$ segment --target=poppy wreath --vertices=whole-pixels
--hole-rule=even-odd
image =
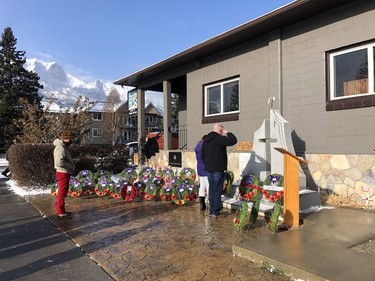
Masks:
[[[143,182],[143,184],[138,184],[137,189],[138,187],[138,192],[141,198],[144,198],[146,190],[147,188],[147,192],[149,192],[153,193],[153,187],[148,188],[149,185],[152,181],[152,179],[155,175],[156,173],[154,168],[145,166],[147,167],[145,167],[141,168],[141,169],[138,176],[138,182]],[[150,201],[150,196],[147,196],[149,199]]]
[[[196,178],[196,173],[194,169],[190,168],[184,168],[180,171],[179,176],[183,179],[190,179],[194,182]]]
[[[102,170],[98,170],[97,172],[93,174],[93,180],[96,184],[98,182],[99,178],[105,177],[106,178],[111,178],[111,173],[108,171]]]
[[[77,176],[76,175],[77,180],[82,181],[86,180],[87,179],[92,179],[94,178],[94,174],[91,171],[87,170],[83,170],[79,172]]]
[[[197,197],[198,199],[199,189],[199,185],[195,184],[195,180],[197,176],[195,170],[191,168],[183,168],[180,172],[179,174],[181,179],[181,183],[183,184],[185,191],[184,190],[185,195],[184,196],[181,200],[186,201],[184,202],[178,202],[184,204],[188,201],[194,201]],[[187,192],[188,196],[185,196]]]
[[[283,190],[277,191],[278,190],[271,191],[273,190],[267,190],[263,189],[263,194],[265,198],[275,203],[272,212],[270,219],[268,223],[268,229],[273,233],[275,233],[277,229],[278,220],[281,213],[283,201],[284,192]],[[264,182],[264,185],[271,186],[280,187],[284,186],[284,177],[281,175],[277,174],[273,174],[269,176],[268,176]]]
[[[156,185],[159,189],[163,186],[165,182],[162,176],[156,175],[152,178],[152,183]]]
[[[113,198],[117,198],[115,199],[121,198],[121,195],[122,189],[125,184],[125,183],[124,179],[119,179],[117,183],[113,183],[110,187],[109,192],[109,196],[110,194]]]
[[[194,182],[191,178],[186,178],[181,180],[184,185],[184,187],[186,190],[188,194],[188,198],[186,197],[185,199],[189,201],[193,201],[198,198],[199,194],[199,184]]]
[[[144,180],[139,180],[133,183],[133,184],[136,188],[137,192],[137,196],[141,198],[143,198],[145,193],[146,183],[148,183],[148,177],[147,180],[143,181]]]
[[[160,171],[160,175],[164,180],[166,182],[171,181],[174,176],[174,171],[172,169],[168,168],[164,168],[164,169]]]
[[[169,179],[171,180],[165,182],[163,186],[161,186],[159,192],[159,196],[162,201],[171,201],[172,197],[173,190],[174,186],[173,179]]]
[[[93,194],[94,192],[94,175],[91,171],[87,170],[81,170],[76,177],[76,180],[80,182],[82,186],[83,194],[88,195]]]
[[[190,201],[189,187],[190,189],[191,187],[188,180],[182,180],[181,178],[177,177],[175,177],[174,180],[174,187],[172,190],[172,200],[175,204],[180,205],[184,205],[188,202]]]
[[[169,183],[167,183],[162,186],[159,191],[159,196],[162,201],[171,201],[172,195],[173,186],[171,182]]]
[[[132,183],[136,181],[137,179],[137,173],[135,169],[130,167],[128,167],[121,172],[119,177],[125,181],[123,182],[127,182]]]
[[[94,188],[95,188],[95,184],[93,180],[94,179],[89,178],[85,179],[85,180],[81,182],[83,190],[83,194],[87,195],[91,195],[91,194],[95,193]]]
[[[234,173],[231,171],[227,171],[225,174],[223,189],[222,194],[230,194],[231,192],[232,186],[234,179]]]
[[[163,181],[163,185],[160,187],[159,192],[159,196],[162,201],[171,201],[172,196],[173,182],[172,182],[174,178],[174,172],[172,169],[168,168],[165,168],[160,171],[160,176],[162,177]]]
[[[282,209],[281,203],[277,202],[274,207],[272,211],[272,212],[268,225],[268,229],[273,233],[275,233],[278,227],[277,226],[279,217],[281,213]]]
[[[190,190],[189,188],[190,196],[190,201],[193,201],[199,197],[199,184],[198,182],[194,182],[193,184],[193,188]]]
[[[94,190],[96,194],[100,197],[107,195],[107,192],[108,194],[111,187],[111,184],[113,184],[113,182],[105,176],[100,176],[102,177],[98,178],[98,181],[95,186]]]
[[[76,177],[70,177],[69,183],[69,187],[68,194],[69,196],[74,198],[75,197],[79,197],[83,192],[83,186],[81,182],[76,179]]]
[[[145,166],[147,167],[142,167],[140,171],[139,172],[139,178],[145,177],[148,176],[155,176],[156,172],[154,171],[156,170],[151,167],[149,167]]]
[[[263,194],[265,199],[269,200],[274,203],[278,202],[282,204],[282,200],[284,195],[284,191],[283,190],[277,191],[267,190],[263,189]],[[284,185],[284,177],[281,175],[277,174],[273,174],[269,176],[268,176],[264,182],[263,181],[263,185],[279,187],[283,187]]]
[[[127,202],[131,202],[138,196],[137,187],[133,184],[129,182],[125,182],[121,190],[121,197]]]
[[[261,184],[260,180],[253,175],[245,175],[241,180],[239,187],[240,198],[246,201],[252,201],[250,200],[258,199],[262,195],[260,186]]]
[[[154,199],[158,193],[158,189],[157,185],[152,182],[149,182],[145,184],[145,187],[143,195],[143,199],[150,201]]]
[[[248,205],[246,202],[242,202],[242,203],[239,209],[235,212],[235,216],[233,220],[234,225],[238,228],[241,229],[245,226],[249,216],[248,211]]]
[[[50,185],[50,190],[51,190],[50,192],[52,196],[57,197],[58,193],[58,185],[57,180],[56,182]]]
[[[140,197],[148,201],[153,200],[158,193],[158,187],[154,182],[155,174],[153,177],[152,173],[147,173],[147,172],[140,176],[139,182],[140,182],[144,183],[140,185],[137,182]]]
[[[164,184],[164,181],[162,177],[156,175],[152,177],[150,178],[148,178],[148,182],[144,184],[147,186],[145,187],[144,194],[143,198],[146,200],[152,200],[158,195],[161,188]]]
[[[260,203],[262,196],[260,185],[261,184],[260,180],[253,175],[245,175],[242,179],[240,183],[239,190],[241,199],[245,200],[246,201],[253,201],[253,203],[250,214],[250,223],[255,224],[257,220],[259,212],[260,207]]]

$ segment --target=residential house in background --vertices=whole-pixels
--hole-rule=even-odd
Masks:
[[[138,116],[137,111],[130,113],[128,109],[128,100],[120,105],[113,111],[109,111],[110,106],[106,106],[106,102],[95,102],[95,105],[91,108],[92,121],[90,125],[90,129],[87,135],[84,139],[84,142],[95,144],[111,144],[114,138],[116,144],[123,144],[137,140],[138,120]],[[163,112],[162,108],[155,106],[150,102],[145,106],[145,122],[146,130],[149,131],[159,132],[163,129],[162,125],[163,121]]]
[[[125,143],[138,140],[138,111],[129,111],[128,106],[128,100],[118,109],[125,111],[125,120],[121,127],[121,133],[119,141],[121,143]],[[163,129],[163,111],[161,107],[156,106],[151,102],[145,106],[145,126],[146,132],[161,132]]]
[[[90,124],[90,128],[86,135],[83,139],[83,142],[87,143],[96,144],[111,144],[111,136],[106,133],[105,114],[113,114],[113,112],[106,110],[105,103],[104,101],[96,101],[91,109],[91,114],[92,120]]]

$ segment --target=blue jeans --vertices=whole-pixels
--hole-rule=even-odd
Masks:
[[[223,188],[224,178],[224,171],[219,171],[215,172],[209,172],[207,173],[209,184],[209,196],[210,210],[210,214],[217,215],[221,214],[220,213],[221,201],[221,197]]]

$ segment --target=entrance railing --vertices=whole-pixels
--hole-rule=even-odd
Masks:
[[[186,150],[187,148],[187,125],[182,125],[180,126],[179,127],[178,134],[179,146],[178,146],[180,150]]]

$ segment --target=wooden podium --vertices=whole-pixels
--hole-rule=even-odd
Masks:
[[[300,163],[308,164],[308,162],[299,158],[295,155],[291,153],[283,148],[274,148],[278,151],[284,155],[284,214],[284,222],[288,228],[299,228],[299,168]]]

